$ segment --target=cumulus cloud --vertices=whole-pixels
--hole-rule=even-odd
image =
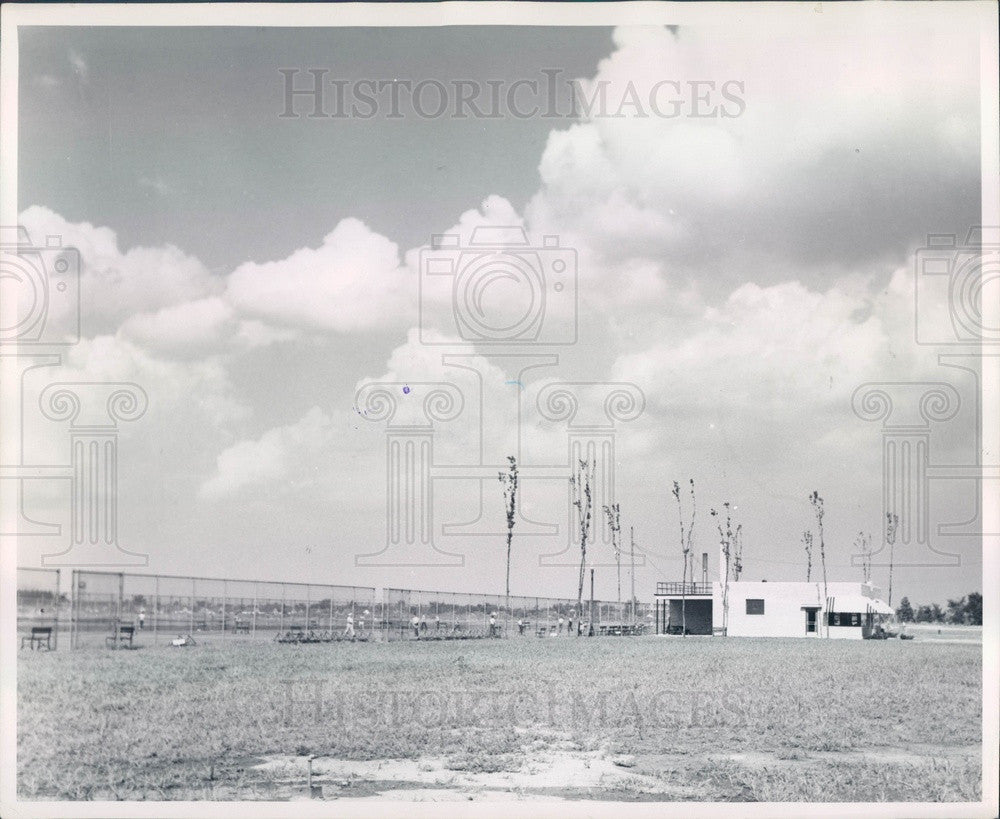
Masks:
[[[123,322],[137,313],[148,312],[219,293],[223,283],[211,274],[201,261],[172,245],[156,247],[135,247],[121,251],[116,233],[108,227],[95,226],[86,222],[73,223],[44,206],[29,206],[20,214],[19,221],[28,231],[34,245],[44,247],[48,236],[60,237],[63,246],[78,248],[82,264],[80,287],[83,322],[82,333],[86,338],[116,331]]]
[[[888,361],[889,341],[880,320],[872,314],[865,293],[834,287],[824,293],[811,291],[796,281],[765,287],[747,283],[731,293],[720,308],[709,307],[692,333],[621,357],[614,368],[620,377],[639,382],[662,409],[689,412],[697,408],[709,412],[721,401],[738,403],[745,412],[766,414],[777,420],[775,413],[793,415],[801,412],[803,403],[844,401],[858,384],[877,373]]]
[[[602,277],[606,265],[634,256],[669,258],[669,277],[707,270],[733,287],[748,279],[770,285],[798,273],[818,282],[817,269],[832,263],[846,265],[897,256],[924,233],[964,227],[976,213],[961,207],[960,191],[978,187],[978,101],[975,41],[961,49],[958,29],[946,36],[938,27],[872,30],[862,45],[854,33],[828,25],[806,38],[799,32],[760,32],[751,25],[740,30],[622,28],[615,31],[616,50],[582,86],[589,99],[602,90],[610,103],[568,129],[551,133],[539,166],[543,185],[525,211],[534,229],[557,232],[589,253]],[[648,101],[659,98],[664,111],[667,95],[678,102],[678,116],[655,116]],[[625,107],[617,117],[617,102],[635,93],[644,110]],[[784,57],[778,63],[769,57],[778,46]]]
[[[236,319],[232,307],[217,296],[163,308],[155,313],[143,313],[132,317],[123,324],[121,331],[123,335],[149,347],[175,353],[189,349],[193,352],[209,353],[218,351],[220,344],[236,330]]]
[[[271,516],[270,497],[280,495],[285,510],[336,497],[345,500],[347,525],[369,530],[379,525],[386,422],[368,423],[369,406],[357,395],[377,382],[389,392],[396,424],[428,425],[426,400],[439,384],[454,397],[454,416],[434,424],[435,464],[495,464],[521,446],[527,462],[557,464],[567,459],[566,423],[537,421],[538,392],[554,379],[634,382],[644,393],[647,410],[617,437],[621,493],[632,500],[638,525],[653,533],[661,524],[662,492],[649,475],[694,474],[709,492],[757,505],[757,532],[779,527],[767,506],[779,494],[803,506],[805,476],[879,515],[878,430],[850,417],[850,393],[865,380],[940,379],[935,356],[914,345],[912,248],[923,233],[961,231],[967,202],[978,206],[978,141],[977,54],[938,21],[934,30],[873,31],[861,49],[855,34],[824,25],[815,32],[630,28],[615,31],[615,50],[581,86],[588,97],[605,94],[608,107],[550,135],[538,165],[541,187],[522,211],[495,194],[440,229],[468,250],[476,229],[521,227],[542,259],[549,234],[577,252],[576,300],[554,298],[543,307],[546,321],[580,320],[581,342],[558,348],[558,367],[521,372],[525,361],[482,354],[458,322],[468,305],[456,274],[424,282],[426,246],[405,252],[355,218],[344,219],[324,237],[270,261],[247,261],[225,276],[174,246],[121,249],[115,232],[32,206],[21,216],[37,246],[54,233],[82,251],[84,342],[67,352],[70,378],[136,381],[150,393],[150,411],[132,439],[162,508],[175,496],[156,483],[159,470],[216,515],[218,502],[259,500]],[[524,305],[525,281],[501,276],[480,292],[483,305],[509,316]],[[652,90],[662,80],[677,80],[679,90],[660,85],[658,104],[682,106],[670,119],[649,111]],[[927,330],[943,336],[951,331],[947,310],[936,309]],[[579,411],[600,421],[600,390]],[[309,392],[321,372],[331,404]],[[713,116],[691,116],[706,92]],[[793,543],[801,523],[791,522],[784,539]],[[166,193],[152,173],[141,185]],[[565,485],[550,505],[557,519]],[[281,415],[289,395],[302,403]],[[293,349],[262,349],[286,341]]]
[[[314,461],[318,451],[329,445],[335,434],[330,417],[317,407],[313,407],[295,423],[270,429],[258,438],[242,440],[222,451],[217,458],[214,474],[200,485],[200,496],[204,499],[221,499],[252,487],[268,486],[281,491],[288,491],[301,485],[303,472],[301,468],[303,459]]]
[[[305,248],[275,262],[242,264],[227,277],[213,274],[200,260],[171,245],[121,249],[116,233],[110,228],[69,220],[43,206],[31,206],[20,213],[19,223],[27,229],[33,245],[44,247],[51,236],[80,252],[81,335],[91,338],[116,333],[160,356],[180,358],[245,349],[294,339],[308,333],[346,333],[397,328],[416,315],[416,275],[400,263],[395,245],[354,219],[346,219],[336,226],[317,249]],[[55,299],[49,309],[55,324],[65,324],[68,317],[55,315],[64,305]]]
[[[414,289],[413,279],[400,264],[397,246],[386,238],[373,232],[359,220],[351,218],[342,221],[325,237],[319,248],[301,248],[282,260],[263,263],[247,262],[232,272],[227,281],[226,298],[243,314],[281,325],[302,326],[342,333],[383,328],[400,322],[412,309]]]

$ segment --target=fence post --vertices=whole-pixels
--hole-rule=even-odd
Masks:
[[[195,578],[192,578],[192,588],[190,602],[189,627],[189,634],[193,634],[195,630],[194,625],[194,615],[196,591],[196,582]]]
[[[117,646],[117,635],[121,624],[124,592],[124,572],[119,572],[118,577],[119,582],[118,585],[117,606],[115,627],[116,641],[116,648]]]
[[[259,582],[254,582],[253,603],[251,629],[251,638],[255,637],[257,612],[258,606],[258,590]]]
[[[153,624],[154,646],[158,645],[158,629],[159,607],[159,577],[158,575],[154,577],[154,592],[153,615]]]
[[[60,587],[61,580],[60,571],[57,567],[55,570],[56,579],[53,606],[55,614],[55,621],[53,629],[53,640],[54,650],[58,649],[60,622],[60,598],[61,594]]]
[[[284,634],[284,618],[285,610],[286,588],[284,582],[282,585],[282,591],[281,606],[279,618],[279,634]]]
[[[79,597],[78,586],[78,578],[79,570],[74,569],[71,573],[70,628],[70,649],[73,650],[78,647],[78,633],[77,635],[79,613],[78,608]]]
[[[226,637],[226,616],[228,593],[228,581],[224,579],[223,582],[223,594],[222,617],[222,634],[224,640]]]

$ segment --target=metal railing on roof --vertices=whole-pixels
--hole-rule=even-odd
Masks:
[[[712,595],[712,583],[678,582],[657,582],[656,595]]]

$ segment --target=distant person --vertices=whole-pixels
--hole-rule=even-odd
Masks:
[[[560,617],[559,616],[557,626],[558,624],[558,629],[557,633],[561,635],[563,632],[564,622],[564,618]]]
[[[343,636],[353,641],[355,638],[355,631],[353,613],[349,613],[347,617],[347,621]]]
[[[365,609],[359,621],[359,628],[360,632],[364,633],[365,624],[365,620],[370,614],[369,610]]]
[[[518,629],[518,633],[523,636],[525,631],[525,624],[523,620],[519,618],[517,625]]]
[[[427,628],[427,625],[425,616],[421,615],[420,620],[419,627],[421,632],[426,632]]]
[[[439,632],[440,630],[441,624],[440,619],[438,615],[435,615],[434,621],[435,625],[435,632]]]
[[[411,619],[411,624],[413,632],[413,636],[417,639],[419,639],[419,620],[418,615],[414,614]]]
[[[138,626],[140,630],[143,630],[146,616],[145,608],[141,608],[138,614]]]

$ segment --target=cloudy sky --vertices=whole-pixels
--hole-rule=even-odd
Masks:
[[[881,429],[852,412],[851,395],[864,382],[947,381],[963,398],[958,413],[933,428],[933,463],[975,462],[975,372],[939,365],[940,347],[915,344],[915,319],[939,336],[951,332],[945,303],[931,293],[914,311],[915,255],[930,233],[964,234],[980,220],[980,99],[978,33],[943,16],[931,24],[859,31],[819,24],[811,31],[736,27],[362,29],[38,28],[20,30],[19,213],[33,240],[56,233],[82,253],[83,340],[66,352],[62,369],[36,369],[24,382],[27,395],[50,381],[117,380],[142,384],[151,402],[145,417],[122,427],[120,443],[120,544],[148,555],[150,571],[503,592],[503,508],[498,481],[476,479],[521,447],[523,519],[515,530],[513,593],[575,596],[575,570],[555,555],[566,547],[567,425],[537,411],[554,382],[633,385],[643,412],[614,428],[616,499],[641,548],[636,591],[648,598],[655,580],[681,577],[671,482],[695,479],[699,504],[694,549],[715,554],[717,539],[708,510],[730,500],[744,531],[746,579],[805,579],[801,532],[814,525],[807,494],[824,495],[830,579],[861,579],[851,559],[856,534],[881,530]],[[463,247],[480,226],[522,227],[543,266],[556,258],[543,237],[556,235],[577,276],[548,295],[538,337],[505,349],[472,342],[456,322],[449,283],[427,277],[421,250],[435,233],[457,234]],[[356,557],[380,551],[386,543],[386,423],[369,418],[357,390],[384,381],[400,408],[394,423],[419,423],[429,383],[449,383],[461,400],[454,418],[436,423],[434,500],[435,546],[463,558],[461,566],[360,566]],[[974,482],[934,481],[930,512],[934,549],[960,555],[960,566],[898,567],[895,596],[939,600],[981,588],[980,547],[975,536],[938,536],[936,527],[976,517]],[[449,94],[449,111],[432,117],[436,85],[418,105],[406,99],[394,116],[383,94],[373,115],[311,116],[311,99],[296,97],[289,117],[282,68],[303,88],[316,68],[349,92],[383,81],[437,81]],[[543,84],[555,75],[557,115],[453,116],[457,83],[506,95],[520,79]],[[66,459],[66,428],[25,417],[26,463]],[[68,520],[64,485],[33,482],[25,494],[25,513],[38,520]],[[503,316],[516,315],[525,291],[506,279],[488,293]],[[578,387],[579,423],[601,415],[607,387]],[[598,596],[616,595],[610,546],[596,546]],[[21,565],[63,548],[60,538],[22,539]],[[930,549],[913,545],[900,550],[899,563],[942,562]],[[382,553],[383,563],[421,563],[405,548]],[[570,113],[575,92],[607,103]],[[328,84],[323,104],[330,113],[337,84]],[[530,85],[514,98],[530,108]]]

